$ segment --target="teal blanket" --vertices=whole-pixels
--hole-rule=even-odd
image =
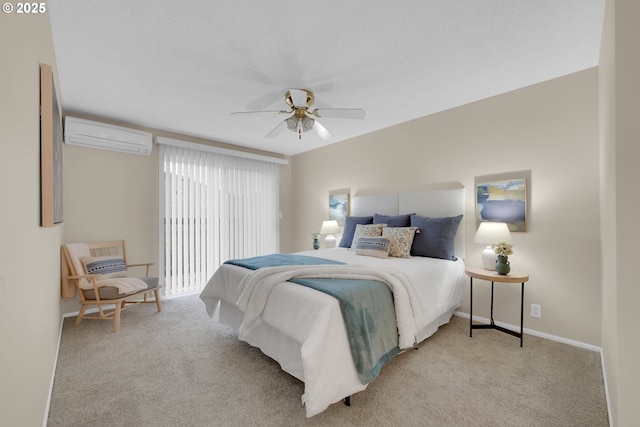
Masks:
[[[269,255],[259,256],[241,259],[234,259],[225,261],[225,264],[231,264],[254,270],[265,267],[274,267],[292,265],[313,265],[336,264],[344,265],[345,263],[337,261],[315,257],[295,254],[271,254]]]
[[[292,279],[291,281],[320,291],[329,294],[338,300],[343,316],[352,355],[359,378],[364,385],[373,381],[378,375],[383,365],[390,361],[399,352],[397,327],[392,293],[388,286],[381,282],[368,280],[320,279]]]

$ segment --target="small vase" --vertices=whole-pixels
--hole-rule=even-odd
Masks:
[[[508,260],[508,257],[504,255],[498,255],[496,261],[496,272],[501,275],[507,275],[510,271],[510,264]]]
[[[318,250],[320,247],[320,243],[318,239],[316,238],[314,238],[313,241],[313,249]]]

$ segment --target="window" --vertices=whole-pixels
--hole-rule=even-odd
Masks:
[[[279,248],[278,205],[279,165],[272,161],[241,157],[196,149],[197,144],[170,144],[179,141],[157,138],[160,145],[160,223],[161,273],[163,277],[165,295],[176,295],[201,290],[218,267],[228,259],[249,257],[278,252]]]

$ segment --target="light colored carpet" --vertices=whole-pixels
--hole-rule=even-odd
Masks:
[[[157,313],[154,305],[138,306],[124,312],[119,333],[113,333],[111,322],[87,320],[75,329],[72,324],[75,318],[65,319],[48,421],[48,426],[269,426],[273,425],[346,426],[400,425],[415,426],[609,426],[599,353],[525,335],[524,348],[520,348],[518,339],[498,331],[476,330],[473,338],[468,337],[468,319],[456,317],[415,350],[404,352],[384,367],[379,377],[365,390],[353,396],[351,408],[338,403],[308,420],[300,400],[304,384],[280,370],[278,364],[254,348],[238,340],[232,330],[209,318],[197,294],[163,301],[163,312]]]

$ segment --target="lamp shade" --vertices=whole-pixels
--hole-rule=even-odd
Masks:
[[[335,234],[339,232],[339,226],[337,221],[335,220],[327,220],[323,222],[320,230],[320,234]]]
[[[507,224],[503,222],[482,222],[477,231],[474,238],[474,242],[477,243],[491,245],[504,242],[504,243],[512,244],[511,234]]]
[[[482,259],[485,269],[490,270],[495,270],[496,255],[491,246],[500,243],[506,243],[511,244],[511,234],[506,223],[500,222],[482,222],[479,227],[474,238],[474,242],[488,245],[484,250],[482,254]]]
[[[334,234],[339,232],[339,226],[336,220],[327,220],[323,221],[320,232],[320,234],[326,234],[325,241],[325,248],[334,248],[336,245],[336,240]]]

